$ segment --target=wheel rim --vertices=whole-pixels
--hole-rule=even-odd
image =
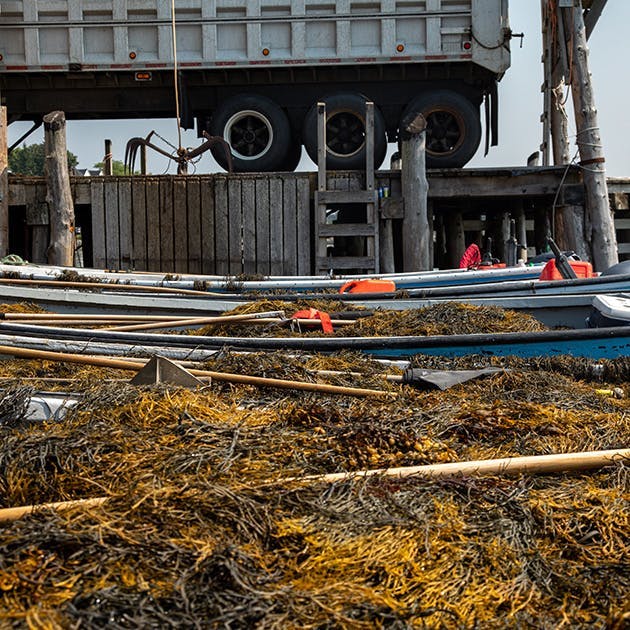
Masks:
[[[259,159],[269,151],[273,143],[274,138],[272,125],[268,118],[259,112],[252,110],[243,110],[233,115],[225,124],[223,136],[230,146],[234,157],[243,160],[254,160]]]
[[[440,109],[436,109],[425,113],[427,125],[427,152],[437,156],[445,156],[453,153],[463,144],[465,136],[465,126],[464,121],[460,113],[454,110]]]
[[[326,142],[329,153],[341,157],[348,157],[356,154],[365,146],[365,126],[364,122],[355,112],[345,111],[333,113],[327,120],[326,127]]]

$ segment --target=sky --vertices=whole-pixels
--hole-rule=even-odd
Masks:
[[[512,65],[499,85],[499,147],[492,147],[487,157],[483,157],[483,145],[468,166],[481,168],[525,165],[528,156],[539,149],[542,137],[541,115],[543,102],[540,90],[542,82],[540,0],[510,0],[510,21],[513,32],[525,34],[521,48],[519,39],[512,40]],[[627,113],[630,91],[623,67],[630,62],[630,39],[627,34],[627,26],[630,22],[630,3],[626,0],[609,0],[593,34],[589,40],[590,62],[608,177],[630,177],[630,162],[626,156],[630,137],[630,118]],[[133,136],[145,136],[153,129],[173,144],[177,144],[177,128],[174,120],[149,119],[129,121],[69,121],[67,131],[68,147],[79,159],[79,168],[90,168],[103,159],[105,137],[113,141],[113,159],[123,160],[127,140]],[[176,169],[173,163],[149,150],[148,167],[153,174],[174,173]],[[197,173],[213,173],[221,170],[207,153],[197,165]],[[9,143],[13,142],[30,127],[30,123],[15,123],[9,126]],[[182,144],[189,147],[199,146],[200,142],[194,131],[183,132]],[[315,166],[304,153],[298,170],[315,170]],[[570,113],[571,153],[575,152],[575,124]],[[25,143],[43,142],[43,132],[37,131]]]

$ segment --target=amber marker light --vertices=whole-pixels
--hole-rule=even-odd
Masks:
[[[270,50],[268,48],[264,48],[262,51],[263,56],[269,56],[270,54]]]
[[[133,51],[129,53],[129,57],[131,60],[135,60],[137,56],[136,52]]]
[[[138,81],[151,81],[152,79],[152,74],[149,72],[136,72],[135,75],[135,80]]]
[[[396,47],[397,52],[401,53],[402,52],[405,50],[405,46],[402,44],[398,44]]]

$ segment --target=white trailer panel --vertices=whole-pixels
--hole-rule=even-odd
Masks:
[[[177,55],[182,67],[248,67],[253,65],[330,64],[364,64],[436,62],[475,63],[499,74],[509,66],[509,51],[506,45],[507,12],[504,0],[384,0],[371,2],[304,0],[282,1],[274,0],[176,0]],[[0,71],[10,72],[67,70],[69,66],[86,70],[170,68],[173,64],[170,0],[3,0],[0,9]]]

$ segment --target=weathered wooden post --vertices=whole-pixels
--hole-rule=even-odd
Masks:
[[[112,176],[113,172],[113,166],[112,162],[113,158],[112,153],[112,143],[111,139],[106,139],[104,142],[105,148],[105,152],[103,164],[103,172],[105,176]]]
[[[402,194],[404,202],[404,217],[402,222],[403,234],[402,242],[403,248],[403,271],[410,271],[429,270],[433,268],[432,233],[431,223],[428,214],[428,181],[426,175],[426,121],[420,113],[403,121],[401,134],[402,146],[401,152],[402,166],[401,172],[402,188]]]
[[[525,212],[522,201],[516,205],[515,211],[516,231],[516,235],[518,246],[517,260],[527,262],[528,253],[527,252],[527,228]]]
[[[9,252],[9,199],[8,176],[8,140],[7,117],[7,110],[5,106],[0,105],[0,257],[6,256]]]
[[[588,47],[581,0],[575,0],[572,7],[560,9],[572,61],[572,79],[571,84],[577,132],[577,140],[586,194],[586,225],[590,225],[590,249],[595,270],[601,271],[618,262],[617,246],[613,215],[610,208],[605,168],[605,160],[600,133],[593,89],[588,64]]]
[[[50,220],[50,243],[48,249],[48,264],[64,266],[72,266],[74,259],[74,230],[75,222],[73,201],[71,195],[67,155],[66,132],[66,122],[64,113],[60,111],[55,111],[44,116],[45,144],[45,171],[47,186],[47,201],[49,206]]]
[[[553,163],[557,165],[570,163],[570,154],[568,134],[568,118],[564,104],[564,95],[565,79],[569,77],[566,45],[564,43],[564,27],[562,21],[557,19],[556,7],[547,0],[541,0],[541,5],[543,32],[543,56],[544,78],[543,88],[544,98],[543,131],[543,142],[541,146],[544,166],[550,164],[550,154],[553,153]],[[549,136],[551,136],[551,148],[549,144]]]
[[[447,256],[446,254],[447,266],[450,268],[457,268],[467,246],[465,236],[464,224],[462,212],[458,211],[449,211],[446,217],[446,240]]]
[[[402,213],[398,214],[397,210],[403,205],[398,202],[401,200],[394,200],[389,198],[381,200],[380,215],[380,228],[379,232],[380,244],[379,250],[380,268],[381,273],[395,273],[395,257],[393,233],[393,218],[402,218]]]

